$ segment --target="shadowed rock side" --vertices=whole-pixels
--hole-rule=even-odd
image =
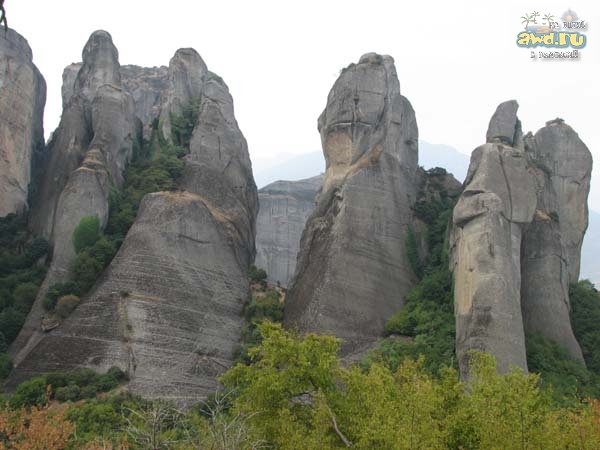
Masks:
[[[123,182],[123,173],[131,156],[134,141],[138,139],[138,125],[131,96],[120,88],[119,64],[116,50],[109,34],[103,31],[96,31],[91,36],[83,51],[83,62],[73,84],[73,92],[69,99],[69,88],[63,91],[67,104],[58,127],[48,145],[48,161],[41,176],[39,188],[34,198],[29,226],[37,233],[50,239],[53,248],[50,268],[31,311],[23,328],[12,346],[15,364],[19,363],[42,336],[40,325],[44,310],[41,302],[51,284],[67,281],[71,265],[76,257],[72,242],[73,230],[84,216],[97,215],[103,228],[108,218],[108,196],[111,185],[119,188]],[[72,77],[67,69],[63,76],[68,83]]]
[[[258,201],[246,143],[233,114],[233,102],[226,85],[217,77],[204,77],[198,92],[199,111],[178,192],[155,192],[144,197],[136,219],[119,251],[90,294],[85,297],[72,315],[45,336],[13,370],[9,383],[13,385],[25,378],[44,371],[84,366],[100,370],[117,365],[129,372],[131,392],[150,398],[167,398],[182,403],[192,403],[218,388],[217,376],[231,366],[235,349],[239,344],[244,322],[242,311],[249,294],[247,269],[254,256],[254,234]],[[170,72],[180,70],[179,50],[171,62]],[[205,73],[205,65],[187,65],[189,72]],[[164,98],[175,99],[173,92],[164,92]],[[183,104],[192,100],[180,95],[179,99]],[[186,73],[184,79],[196,77]]]
[[[301,236],[307,221],[314,209],[317,192],[321,187],[323,180],[323,174],[308,179],[295,181],[278,181],[270,184],[259,190],[259,198],[260,208],[257,220],[256,253],[255,265],[266,270],[270,282],[286,287],[294,274]]]
[[[327,105],[318,122],[327,168],[315,211],[308,222],[302,236],[295,277],[291,282],[286,299],[285,322],[288,327],[296,327],[301,330],[330,333],[343,338],[342,353],[349,353],[382,335],[385,321],[402,306],[404,296],[415,283],[416,278],[406,257],[405,242],[407,229],[412,220],[411,207],[415,202],[418,134],[413,108],[401,94],[392,57],[369,54],[343,71],[329,94]]]
[[[32,61],[32,52],[26,40],[14,30],[10,29],[0,32],[0,218],[12,213],[18,213],[27,209],[30,184],[35,178],[35,173],[43,161],[44,153],[43,117],[46,96],[46,85],[44,79]]]
[[[568,292],[569,274],[576,281],[579,269],[579,253],[587,222],[587,197],[592,156],[571,128],[561,123],[550,123],[533,137],[529,135],[523,138],[515,100],[500,104],[491,121],[487,136],[489,142],[473,151],[464,190],[454,210],[450,243],[451,267],[454,277],[456,328],[456,347],[462,378],[469,378],[469,350],[487,351],[495,356],[499,371],[507,372],[512,365],[527,370],[524,332],[538,332],[552,339],[567,349],[573,358],[583,362],[580,348],[573,335],[570,322]],[[567,242],[574,248],[570,257]]]
[[[215,205],[215,215],[223,214],[235,231],[237,237],[233,247],[241,266],[247,268],[255,256],[256,217],[258,210],[258,198],[246,141],[239,128],[234,115],[233,100],[223,80],[202,68],[207,66],[196,65],[197,71],[204,74],[198,106],[198,119],[190,143],[190,152],[185,158],[185,165],[180,187],[184,190],[200,195],[211,205]],[[176,57],[188,57],[190,49],[177,51]],[[197,97],[189,97],[186,102],[195,101]],[[179,64],[173,64],[175,70],[179,70]],[[178,98],[170,95],[171,100]],[[191,75],[186,79],[195,79]],[[203,63],[198,55],[198,60]],[[173,105],[167,104],[169,108]]]
[[[143,137],[150,140],[152,129],[152,122],[159,117],[162,100],[162,93],[166,90],[168,77],[168,69],[166,66],[147,68],[131,65],[125,65],[120,68],[122,87],[131,94],[134,100],[136,115],[141,121],[143,125]]]
[[[569,284],[578,281],[579,276],[581,248],[588,221],[587,199],[589,194],[592,165],[591,153],[572,128],[558,119],[549,122],[534,135],[526,136],[526,151],[534,170],[538,194],[536,214],[524,237],[523,254],[523,278],[522,305],[525,330],[542,334],[563,346],[573,358],[583,362],[582,352],[574,336],[570,322]]]

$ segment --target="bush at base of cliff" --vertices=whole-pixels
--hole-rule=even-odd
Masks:
[[[76,253],[81,252],[84,248],[92,246],[100,237],[100,219],[96,215],[91,216],[84,216],[74,230],[72,240]]]
[[[571,318],[574,333],[580,345],[588,368],[600,376],[600,294],[589,280],[583,280],[570,286]]]
[[[72,312],[77,307],[80,302],[79,296],[71,295],[65,295],[67,296],[60,297],[57,302],[55,310],[57,315],[63,319],[69,316]]]
[[[55,399],[59,401],[74,401],[82,399],[95,397],[98,393],[107,392],[115,388],[128,379],[127,374],[117,367],[114,367],[102,375],[88,368],[75,369],[68,372],[55,372],[33,378],[20,384],[17,388],[14,395],[9,402],[13,408],[24,406],[43,405],[49,399]]]

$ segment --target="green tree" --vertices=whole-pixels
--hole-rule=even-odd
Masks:
[[[581,346],[584,357],[588,368],[600,376],[600,329],[598,324],[600,324],[600,294],[589,280],[583,280],[570,286],[571,318],[574,333]]]
[[[11,359],[9,354],[5,353],[0,353],[0,381],[4,380],[9,374],[12,369],[12,359]]]
[[[326,432],[332,428],[328,421],[323,425],[323,418],[328,407],[327,402],[339,389],[338,383],[339,365],[336,355],[340,341],[334,337],[310,335],[300,338],[291,332],[284,331],[281,325],[265,322],[259,326],[263,339],[261,345],[250,350],[251,355],[255,362],[249,366],[238,364],[228,371],[221,379],[226,388],[236,391],[233,413],[248,417],[248,424],[259,432],[267,443],[283,450],[300,448],[307,449],[323,449],[334,448],[330,442],[336,442],[340,439]]]
[[[98,217],[94,215],[90,215],[82,218],[74,230],[72,239],[75,250],[78,253],[88,247],[92,247],[100,237],[100,221]]]
[[[28,313],[36,298],[38,290],[38,286],[31,282],[19,284],[16,288],[13,293],[14,305],[15,308],[24,313]]]
[[[76,290],[70,293],[80,296],[85,294],[92,287],[103,268],[101,262],[91,256],[86,250],[78,254],[72,265],[72,274],[76,286]]]
[[[13,307],[9,307],[0,312],[0,329],[4,335],[7,342],[9,345],[15,339],[25,321],[26,315],[22,312]]]

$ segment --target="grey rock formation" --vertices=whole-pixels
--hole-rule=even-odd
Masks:
[[[527,370],[525,342],[520,300],[521,279],[520,250],[523,226],[530,221],[534,213],[536,204],[535,187],[527,172],[527,164],[523,152],[500,143],[483,145],[473,152],[464,190],[453,212],[453,229],[450,247],[452,269],[454,274],[456,329],[456,349],[462,376],[468,379],[470,350],[487,351],[495,356],[498,368],[502,372],[508,371],[511,365]]]
[[[123,183],[123,173],[139,134],[138,123],[135,118],[133,100],[119,85],[120,81],[118,54],[109,34],[103,31],[96,31],[91,36],[83,51],[83,62],[73,84],[73,92],[69,98],[69,87],[63,91],[67,104],[58,127],[48,145],[48,160],[40,179],[39,189],[33,197],[33,204],[30,216],[30,227],[38,234],[49,238],[53,246],[51,266],[33,307],[22,330],[13,345],[15,364],[26,357],[30,349],[41,337],[40,324],[44,313],[42,301],[47,290],[52,284],[67,281],[75,254],[72,242],[73,231],[83,217],[90,215],[98,216],[102,225],[106,224],[108,217],[108,198],[110,186],[121,187]],[[67,70],[66,81],[70,82],[71,77]]]
[[[580,249],[587,222],[587,199],[592,156],[571,128],[559,122],[551,122],[534,137],[529,135],[523,139],[515,100],[500,105],[493,117],[487,135],[489,142],[473,151],[464,190],[454,210],[450,245],[451,263],[455,283],[456,347],[462,377],[469,378],[469,350],[485,351],[495,355],[499,371],[506,372],[512,365],[527,370],[524,332],[538,332],[552,339],[567,349],[574,359],[583,361],[579,347],[573,335],[569,315],[568,282],[578,278]]]
[[[40,181],[40,189],[33,199],[34,206],[30,222],[31,229],[38,234],[53,240],[54,219],[58,200],[71,175],[80,165],[89,149],[98,148],[102,151],[111,176],[118,186],[122,183],[122,171],[130,155],[137,132],[131,96],[121,89],[118,57],[118,53],[109,34],[104,31],[96,31],[91,36],[83,51],[83,62],[73,84],[72,91],[69,86],[63,88],[63,99],[67,104],[58,127],[48,145],[48,160]],[[72,79],[72,72],[77,66],[72,64],[64,73],[64,80],[69,84]]]
[[[194,49],[188,48],[184,48],[177,51],[169,64],[168,87],[162,100],[159,127],[165,139],[171,140],[171,115],[182,115],[184,108],[188,107],[190,103],[199,101],[202,92],[204,79],[207,73],[207,69],[206,65],[200,56]]]
[[[411,207],[415,202],[418,149],[418,132],[413,109],[407,99],[402,96],[392,57],[368,54],[343,71],[330,92],[326,107],[318,121],[327,168],[316,208],[303,233],[295,276],[290,285],[286,299],[285,324],[302,330],[331,333],[343,339],[342,352],[349,353],[368,342],[376,340],[383,332],[385,321],[402,306],[404,296],[415,283],[416,278],[406,258],[405,237],[412,218]]]
[[[135,107],[135,113],[142,123],[143,127],[143,137],[149,140],[151,136],[153,120],[158,119],[162,102],[162,93],[166,90],[168,81],[168,68],[164,66],[148,68],[132,65],[125,65],[120,67],[119,71],[121,80],[120,84],[123,89],[132,95]],[[63,109],[65,109],[74,92],[76,79],[83,63],[73,63],[65,68],[63,72],[62,96],[63,102]]]
[[[255,266],[266,269],[268,276],[268,280],[273,283],[280,283],[283,288],[287,286],[295,271],[297,255],[299,248],[302,232],[309,217],[315,208],[316,196],[323,181],[323,174],[309,179],[294,181],[277,181],[266,186],[258,191],[260,207],[257,220],[256,253]]]
[[[572,128],[558,119],[549,122],[533,136],[529,134],[526,138],[526,149],[536,176],[538,195],[536,214],[524,238],[523,255],[523,280],[522,305],[526,331],[540,333],[556,342],[567,350],[572,358],[583,362],[582,352],[573,334],[570,322],[569,284],[579,280],[581,248],[588,221],[587,199],[589,194],[592,163],[591,153]]]
[[[216,76],[204,76],[197,92],[199,111],[178,191],[150,193],[143,199],[136,219],[118,253],[96,284],[70,317],[41,339],[31,339],[18,359],[8,381],[11,386],[34,374],[83,366],[101,370],[117,365],[130,373],[130,391],[148,398],[166,398],[181,403],[193,403],[218,388],[217,376],[231,366],[244,324],[243,307],[249,296],[247,269],[255,255],[254,237],[258,200],[246,143],[234,117],[233,101],[224,82]],[[193,79],[206,72],[205,64],[188,64],[182,69],[177,55],[169,68],[169,79],[175,79],[175,73],[186,79]],[[191,101],[190,93],[171,92],[179,86],[170,85],[161,97],[185,103]],[[177,52],[187,55],[190,49]],[[98,186],[103,180],[97,176]]]
[[[73,63],[63,69],[62,80],[61,94],[62,100],[62,105],[64,111],[66,109],[70,99],[74,95],[75,83],[77,76],[82,66],[82,62]]]
[[[41,165],[44,155],[43,114],[46,97],[46,85],[44,79],[32,61],[32,52],[26,40],[14,30],[10,29],[0,32],[0,217],[24,211],[28,206],[29,188],[37,168]]]
[[[500,142],[522,149],[522,135],[521,124],[517,116],[518,104],[515,100],[511,100],[502,103],[498,106],[490,121],[486,136],[486,142]]]
[[[131,94],[133,98],[137,117],[140,119],[143,125],[143,135],[145,139],[150,139],[153,121],[159,117],[162,100],[162,93],[167,89],[168,75],[168,68],[165,66],[146,68],[133,65],[121,66],[121,81],[123,88]]]

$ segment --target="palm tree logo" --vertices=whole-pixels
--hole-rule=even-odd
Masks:
[[[534,11],[531,15],[534,24],[537,24],[536,18],[541,15],[540,14],[540,13],[536,11]]]
[[[527,14],[527,13],[520,17],[523,19],[522,24],[525,24],[525,30],[528,31],[529,31],[529,24],[534,18],[532,14]]]

